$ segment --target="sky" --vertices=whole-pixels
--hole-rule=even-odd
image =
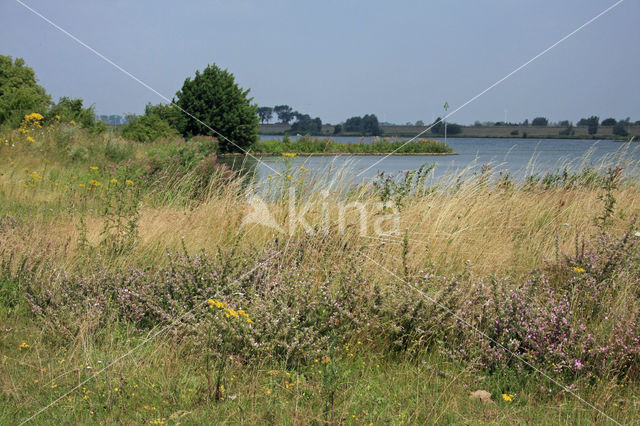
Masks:
[[[260,106],[286,105],[329,123],[338,123],[352,116],[374,113],[382,121],[400,123],[420,121],[429,122],[442,115],[445,101],[453,111],[612,5],[616,0],[507,0],[357,1],[349,0],[301,1],[195,0],[191,1],[67,0],[20,0],[166,97],[171,99],[189,76],[213,63],[229,70]],[[480,121],[519,121],[545,115],[550,121],[576,120],[592,115],[640,120],[640,42],[640,0],[627,0],[452,115],[449,120],[464,124]],[[99,114],[142,113],[146,104],[164,102],[162,98],[43,20],[15,0],[0,1],[0,54],[23,58],[55,100],[62,96],[81,98]]]

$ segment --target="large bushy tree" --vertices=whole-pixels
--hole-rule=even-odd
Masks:
[[[34,112],[44,114],[51,103],[51,98],[46,92],[44,88],[37,84],[34,70],[26,65],[23,59],[17,58],[14,60],[9,56],[0,55],[0,125],[7,125],[17,128],[25,115]]]
[[[259,120],[257,112],[258,105],[252,103],[252,98],[248,97],[249,90],[244,90],[235,83],[234,75],[214,64],[206,67],[202,72],[196,71],[195,77],[186,79],[181,90],[176,93],[176,104],[191,115],[183,114],[177,126],[181,134],[188,138],[195,135],[209,135],[219,138],[221,150],[229,152],[250,146],[256,141],[259,127]],[[233,142],[233,144],[210,129],[210,127]]]

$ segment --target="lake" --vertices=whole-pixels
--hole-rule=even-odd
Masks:
[[[293,161],[295,165],[302,165],[313,172],[325,172],[329,170],[337,170],[346,166],[353,176],[359,175],[356,180],[367,180],[376,176],[380,171],[394,175],[417,168],[424,164],[437,163],[434,173],[434,178],[455,174],[465,169],[472,173],[484,165],[489,165],[496,171],[506,171],[517,180],[534,173],[554,172],[567,166],[574,170],[585,167],[613,163],[625,166],[640,162],[640,143],[628,143],[606,140],[548,139],[462,138],[447,138],[447,143],[458,155],[444,156],[403,156],[352,156],[348,155],[334,156],[297,156]],[[277,171],[281,171],[286,167],[280,157],[259,157],[263,163],[257,165],[256,170],[259,180]],[[369,143],[372,138],[350,137],[332,137],[334,141],[346,143]],[[277,136],[260,136],[263,140],[282,139]]]

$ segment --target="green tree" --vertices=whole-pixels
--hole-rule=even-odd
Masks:
[[[25,115],[34,112],[40,113],[44,115],[51,102],[51,98],[46,92],[44,88],[37,84],[37,80],[33,69],[27,66],[22,58],[16,58],[15,61],[9,56],[0,55],[0,125],[8,125],[11,127],[18,127]]]
[[[602,126],[614,126],[617,122],[617,120],[613,118],[606,118],[608,119],[604,119],[600,124]]]
[[[307,114],[301,114],[296,112],[296,121],[292,124],[291,128],[291,132],[295,133],[306,134],[321,134],[322,127],[322,123],[321,119],[317,117],[313,119]]]
[[[223,70],[214,64],[206,67],[202,72],[196,71],[195,77],[186,79],[181,90],[176,93],[177,99],[175,103],[182,109],[192,115],[183,114],[177,128],[183,136],[189,138],[194,135],[201,135],[218,136],[217,132],[224,136],[220,138],[220,149],[226,152],[234,151],[251,145],[256,141],[259,127],[259,118],[257,112],[257,107],[248,96],[250,90],[243,90],[235,83],[234,76],[228,70]]]
[[[592,116],[586,119],[581,119],[578,124],[580,125],[584,125],[588,126],[588,134],[593,135],[597,134],[599,123],[599,117],[597,116]]]
[[[259,107],[258,110],[258,114],[261,123],[268,122],[272,119],[273,115],[273,108],[271,107]]]
[[[548,124],[548,119],[544,117],[537,117],[533,119],[531,123],[532,126],[547,126]]]
[[[621,120],[617,122],[616,123],[612,128],[612,132],[614,135],[623,136],[623,137],[628,136],[627,123],[629,123]]]
[[[182,119],[184,113],[178,108],[172,104],[159,104],[153,105],[149,102],[145,107],[145,116],[154,115],[165,121],[177,130],[180,123]]]
[[[290,106],[286,105],[278,105],[273,108],[273,111],[278,115],[278,120],[282,123],[289,124],[289,122],[295,118],[296,111],[295,113]]]

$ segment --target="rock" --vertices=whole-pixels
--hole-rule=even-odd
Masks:
[[[471,392],[469,396],[471,400],[478,400],[483,403],[485,403],[491,401],[491,395],[489,392],[482,390],[476,390],[478,391]]]

